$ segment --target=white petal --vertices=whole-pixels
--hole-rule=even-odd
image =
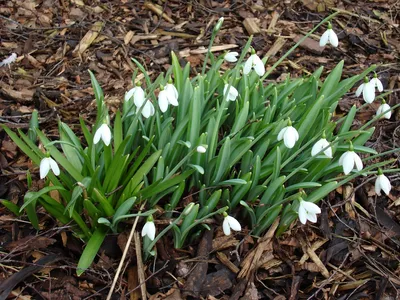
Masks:
[[[320,210],[319,206],[314,203],[302,200],[300,204],[306,211],[310,213],[317,214],[321,213],[321,208]]]
[[[329,149],[328,147],[324,152],[324,153],[328,158],[332,158],[333,157],[332,153],[332,149],[329,145]]]
[[[288,128],[289,127],[285,127],[281,129],[279,133],[277,139],[279,140],[277,141],[281,141],[282,140],[285,133]]]
[[[376,115],[379,115],[386,111],[387,111],[383,116],[383,118],[389,119],[391,118],[391,114],[392,114],[390,110],[390,106],[387,104],[385,103],[381,105],[377,110]]]
[[[364,87],[364,83],[360,85],[357,89],[355,93],[356,97],[359,97],[363,91]]]
[[[296,129],[295,130],[292,126],[288,126],[286,131],[283,137],[285,146],[290,149],[293,148],[295,144],[297,139],[298,139],[298,135]]]
[[[317,217],[315,213],[312,213],[308,212],[307,214],[307,218],[310,222],[315,223],[317,222]]]
[[[223,231],[226,236],[230,235],[231,233],[229,222],[227,218],[228,217],[225,217],[223,223]]]
[[[328,42],[329,38],[329,30],[326,30],[323,34],[320,39],[320,47],[321,47],[325,46]]]
[[[363,169],[363,164],[361,159],[354,151],[353,154],[354,152],[353,157],[357,170],[360,171]]]
[[[152,104],[149,100],[147,100],[143,107],[142,112],[143,117],[148,118],[152,115],[154,115],[154,108]]]
[[[49,164],[53,172],[56,176],[60,175],[60,170],[55,160],[51,158],[49,158]]]
[[[168,83],[165,88],[168,92],[169,93],[171,93],[177,100],[178,98],[178,92],[176,88],[173,84]]]
[[[171,93],[167,94],[167,98],[169,103],[170,104],[174,106],[178,106],[179,105],[177,97],[176,98],[174,94],[170,92]]]
[[[375,193],[379,196],[381,196],[381,190],[382,188],[380,180],[381,181],[380,175],[378,175],[376,180],[375,183]]]
[[[145,101],[145,97],[144,90],[140,87],[136,87],[136,89],[134,95],[134,104],[135,104],[137,108],[141,108],[141,107]]]
[[[244,67],[243,72],[245,75],[249,74],[253,66],[253,60],[254,58],[252,54],[247,60],[245,63]]]
[[[229,90],[228,97],[229,100],[234,101],[235,101],[238,96],[238,92],[236,88],[232,86],[231,86]]]
[[[46,177],[50,169],[50,167],[49,158],[43,158],[40,163],[40,178],[42,179]]]
[[[307,213],[306,211],[302,205],[299,206],[298,216],[299,214],[299,219],[302,224],[306,224],[307,218]]]
[[[125,94],[124,99],[124,101],[129,101],[133,96],[135,92],[136,87],[135,87],[131,89]]]
[[[389,180],[386,176],[382,174],[382,175],[377,176],[380,177],[380,185],[381,189],[385,192],[386,195],[389,195],[391,188],[391,184]]]
[[[101,135],[102,137],[101,127],[99,127],[95,133],[93,141],[95,145],[96,144],[100,141]]]
[[[375,85],[380,93],[381,92],[383,91],[383,86],[381,81],[377,78],[376,77]]]
[[[253,61],[254,69],[256,72],[260,77],[264,75],[265,73],[265,68],[263,63],[261,59],[256,55],[255,56]]]
[[[367,83],[365,83],[363,91],[363,99],[368,103],[372,103],[374,101],[375,97],[375,89],[374,85],[369,82]]]
[[[333,47],[337,47],[338,45],[338,38],[336,34],[332,29],[328,29],[329,33],[329,41],[332,45]]]
[[[168,93],[164,90],[162,91],[160,91],[158,98],[158,102],[160,109],[163,113],[167,111],[169,102],[168,101],[166,93]]]
[[[103,141],[106,146],[108,146],[110,145],[111,137],[111,131],[107,124],[104,124],[100,127],[102,128],[101,135]]]
[[[347,153],[346,151],[345,153],[343,153],[339,159],[339,162],[338,162],[341,167],[343,164],[344,158],[346,157]]]
[[[343,170],[345,175],[349,174],[353,169],[354,167],[354,160],[353,151],[348,151],[344,154],[346,154],[343,159]]]
[[[312,156],[316,156],[324,147],[323,146],[323,139],[321,139],[315,143],[312,148],[311,154]]]
[[[229,52],[224,56],[224,60],[228,62],[236,62],[238,60],[236,56],[240,55],[237,53],[239,52]]]
[[[205,153],[207,149],[203,146],[198,146],[196,149],[197,152],[200,153]]]
[[[227,216],[228,221],[230,228],[231,228],[235,231],[241,231],[241,226],[239,222],[234,218],[230,216]]]
[[[155,236],[156,229],[155,226],[154,222],[146,222],[145,225],[144,225],[141,233],[142,237],[146,236],[146,235],[148,236],[150,240],[154,240]]]

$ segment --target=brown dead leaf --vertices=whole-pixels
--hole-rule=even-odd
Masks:
[[[77,57],[78,56],[82,55],[90,46],[96,39],[99,35],[103,27],[104,23],[99,21],[94,23],[94,24],[91,28],[85,35],[73,51],[73,56]]]

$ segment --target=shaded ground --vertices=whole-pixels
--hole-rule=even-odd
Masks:
[[[323,0],[283,1],[189,1],[85,1],[16,0],[5,2],[0,8],[0,59],[14,52],[18,55],[16,63],[0,69],[0,122],[12,128],[27,129],[31,110],[39,109],[41,128],[51,136],[55,131],[58,117],[78,130],[78,115],[83,116],[89,123],[94,114],[93,95],[87,70],[92,69],[105,92],[107,104],[114,109],[120,106],[124,93],[132,86],[131,79],[135,67],[130,58],[137,58],[153,76],[168,69],[171,50],[178,54],[183,64],[189,60],[195,72],[202,64],[213,26],[220,15],[225,17],[224,25],[214,44],[222,49],[240,49],[246,43],[250,30],[254,35],[253,45],[260,55],[269,56],[268,68],[300,38],[334,9],[324,7],[331,3],[343,12],[332,23],[339,36],[340,46],[336,49],[319,47],[317,42],[323,30],[318,31],[280,65],[268,80],[282,80],[287,76],[303,76],[323,64],[328,72],[340,60],[345,60],[344,77],[356,74],[373,63],[379,64],[377,72],[387,90],[394,90],[385,100],[392,106],[399,102],[399,21],[400,3],[396,1],[363,2]],[[192,296],[215,299],[400,299],[400,276],[399,173],[390,176],[393,188],[390,196],[376,197],[373,187],[374,178],[361,178],[333,193],[322,204],[323,213],[318,224],[305,226],[296,225],[279,239],[274,238],[274,227],[258,242],[243,231],[233,237],[225,237],[217,227],[183,250],[174,250],[169,239],[157,244],[158,257],[145,266],[146,286],[151,299],[180,299]],[[67,227],[60,227],[44,211],[40,211],[41,232],[34,231],[24,217],[17,219],[1,206],[0,211],[0,281],[0,299],[6,297],[24,299],[105,299],[127,240],[127,233],[109,237],[92,268],[79,278],[74,275],[77,261],[83,245],[71,235]],[[34,185],[39,189],[38,170],[1,131],[0,175],[0,197],[20,203],[26,190],[26,171],[28,167],[35,178]],[[380,152],[400,147],[400,122],[398,111],[391,119],[379,122],[369,146]],[[140,299],[142,294],[136,274],[138,268],[134,250],[129,253],[123,276],[115,288],[114,299]],[[352,104],[363,104],[351,94],[341,101],[337,114],[345,113]],[[357,122],[369,121],[379,105],[377,101],[358,115]],[[390,156],[397,159],[394,165],[399,167],[398,152]],[[165,12],[166,18],[159,18],[157,10]]]

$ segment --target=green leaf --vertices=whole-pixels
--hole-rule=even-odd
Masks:
[[[20,211],[21,212],[22,212],[24,208],[36,200],[43,195],[47,194],[48,192],[56,190],[58,191],[65,190],[65,188],[61,186],[47,186],[49,187],[44,187],[44,188],[37,192],[29,192],[25,194],[24,199],[24,204],[21,206]]]
[[[10,201],[4,199],[0,199],[1,204],[3,205],[9,210],[17,216],[17,217],[21,215],[20,210],[19,212],[20,208],[18,206]]]
[[[301,183],[294,184],[287,187],[286,188],[286,192],[290,192],[295,191],[300,189],[304,189],[320,187],[323,186],[319,183],[315,182],[299,182]]]
[[[218,183],[224,174],[228,171],[229,163],[229,159],[231,154],[230,139],[231,138],[227,137],[218,155],[216,166],[217,173],[216,174],[213,180],[212,180],[214,184]]]
[[[187,166],[192,168],[201,174],[204,174],[204,168],[198,165],[191,164],[187,164],[189,165]]]
[[[77,265],[77,271],[76,271],[78,276],[82,275],[85,271],[91,265],[103,242],[105,237],[106,237],[107,231],[105,228],[100,226],[100,227],[96,229],[92,236],[85,247]]]
[[[230,179],[217,183],[219,184],[214,185],[215,187],[220,186],[228,186],[233,185],[231,186],[242,185],[246,185],[247,183],[247,181],[242,179]]]

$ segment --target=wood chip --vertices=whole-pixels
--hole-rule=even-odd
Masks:
[[[249,35],[253,35],[257,33],[260,33],[261,31],[257,23],[259,20],[256,18],[246,18],[243,22],[243,24],[249,34]]]

